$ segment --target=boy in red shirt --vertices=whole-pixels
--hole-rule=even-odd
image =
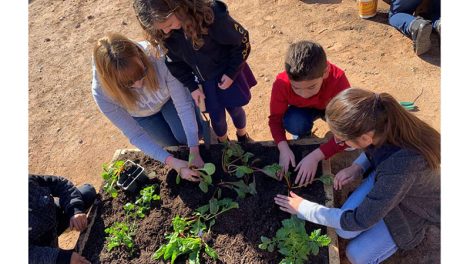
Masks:
[[[298,172],[295,183],[300,185],[312,182],[316,172],[317,166],[319,161],[327,158],[344,149],[344,144],[336,144],[334,137],[305,157],[296,165],[294,154],[287,144],[286,130],[297,138],[307,137],[311,135],[314,121],[319,118],[324,119],[326,106],[330,100],[342,91],[350,87],[344,71],[327,61],[325,52],[319,44],[308,41],[301,41],[290,45],[285,60],[285,71],[279,74],[274,82],[271,95],[269,124],[271,132],[280,152],[279,163],[287,173],[290,163]]]

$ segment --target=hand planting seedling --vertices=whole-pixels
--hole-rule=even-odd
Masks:
[[[326,235],[320,235],[321,229],[314,230],[309,236],[306,232],[305,225],[305,221],[298,219],[296,216],[292,215],[290,219],[286,219],[282,221],[282,227],[276,231],[276,236],[271,239],[263,236],[261,238],[262,243],[257,246],[261,249],[271,252],[277,247],[279,253],[285,256],[280,263],[290,263],[301,264],[307,262],[309,254],[317,255],[319,252],[319,248],[329,245],[331,239]]]
[[[208,204],[198,208],[193,216],[187,219],[177,216],[172,220],[173,228],[173,233],[166,236],[166,238],[169,242],[167,244],[163,245],[153,254],[152,258],[155,260],[162,258],[166,260],[170,259],[173,264],[177,257],[182,255],[189,254],[189,263],[200,263],[199,253],[203,247],[206,254],[210,256],[214,260],[218,258],[217,252],[208,245],[204,239],[207,235],[207,229],[206,222],[210,220],[209,229],[215,224],[215,217],[233,208],[238,208],[238,203],[234,202],[230,199],[216,200],[218,199],[211,199]]]
[[[135,229],[131,227],[128,223],[122,222],[115,222],[112,226],[105,229],[105,233],[110,234],[106,239],[108,243],[107,246],[107,250],[110,251],[117,247],[123,246],[130,255],[133,255],[135,248],[135,244],[133,238],[135,235]]]
[[[189,168],[193,170],[199,172],[200,176],[201,176],[201,180],[199,183],[199,188],[205,193],[207,193],[209,185],[213,184],[212,183],[212,176],[215,172],[215,165],[212,163],[205,163],[203,168],[197,168],[191,164],[194,159],[194,155],[190,153],[188,160],[188,162]],[[181,180],[181,178],[180,174],[178,174],[176,179],[176,183],[179,184]]]
[[[115,187],[122,169],[123,169],[124,161],[120,160],[118,160],[109,166],[106,163],[102,165],[103,171],[101,175],[105,183],[104,182],[103,190],[107,193],[113,198],[116,198],[118,194],[117,191],[116,187]]]

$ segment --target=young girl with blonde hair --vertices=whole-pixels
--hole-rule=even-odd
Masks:
[[[155,56],[152,46],[146,41],[137,43],[119,34],[111,33],[100,39],[96,44],[93,51],[93,71],[92,94],[100,110],[114,125],[120,129],[130,142],[151,157],[166,164],[181,173],[182,178],[193,181],[199,181],[198,174],[189,169],[186,161],[176,159],[162,147],[176,145],[187,144],[195,158],[193,165],[203,166],[204,162],[199,154],[199,140],[198,117],[199,113],[195,111],[192,99],[186,88],[168,71],[163,58]]]
[[[358,178],[365,177],[360,186],[354,191],[341,208],[328,208],[319,204],[305,200],[291,191],[290,196],[277,195],[275,202],[279,205],[280,209],[315,223],[335,228],[339,236],[350,240],[346,250],[347,256],[352,263],[380,263],[396,252],[398,248],[408,250],[417,246],[424,238],[426,225],[440,225],[440,133],[407,111],[388,93],[375,93],[360,89],[351,88],[343,91],[330,101],[326,109],[326,120],[338,143],[365,150],[353,164],[336,174],[333,185],[337,190]]]

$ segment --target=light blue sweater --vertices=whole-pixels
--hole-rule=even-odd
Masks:
[[[149,52],[150,44],[146,41],[137,43],[145,50],[148,57],[153,65],[156,72],[159,84],[159,88],[157,92],[150,92],[144,88],[134,90],[138,95],[137,110],[129,111],[124,108],[108,96],[102,89],[96,70],[94,63],[92,68],[93,72],[92,89],[92,95],[101,112],[129,139],[132,144],[154,159],[163,162],[170,154],[154,141],[151,137],[132,117],[140,117],[149,116],[159,112],[164,104],[171,98],[181,121],[187,140],[189,148],[199,144],[198,133],[198,128],[195,114],[193,101],[188,89],[171,74],[165,64],[164,57],[157,58]]]

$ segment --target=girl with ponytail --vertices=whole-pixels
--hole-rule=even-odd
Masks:
[[[334,182],[334,188],[339,189],[358,178],[364,177],[362,182],[346,201],[341,208],[329,208],[303,199],[292,192],[288,196],[278,195],[275,199],[281,210],[297,215],[301,218],[319,224],[335,228],[339,236],[350,240],[346,250],[346,255],[352,263],[377,263],[383,261],[395,253],[399,248],[406,250],[416,247],[424,238],[426,224],[440,224],[440,133],[407,111],[388,93],[375,93],[361,89],[351,88],[342,92],[330,101],[326,109],[326,120],[338,143],[365,151],[350,166],[337,173]]]

